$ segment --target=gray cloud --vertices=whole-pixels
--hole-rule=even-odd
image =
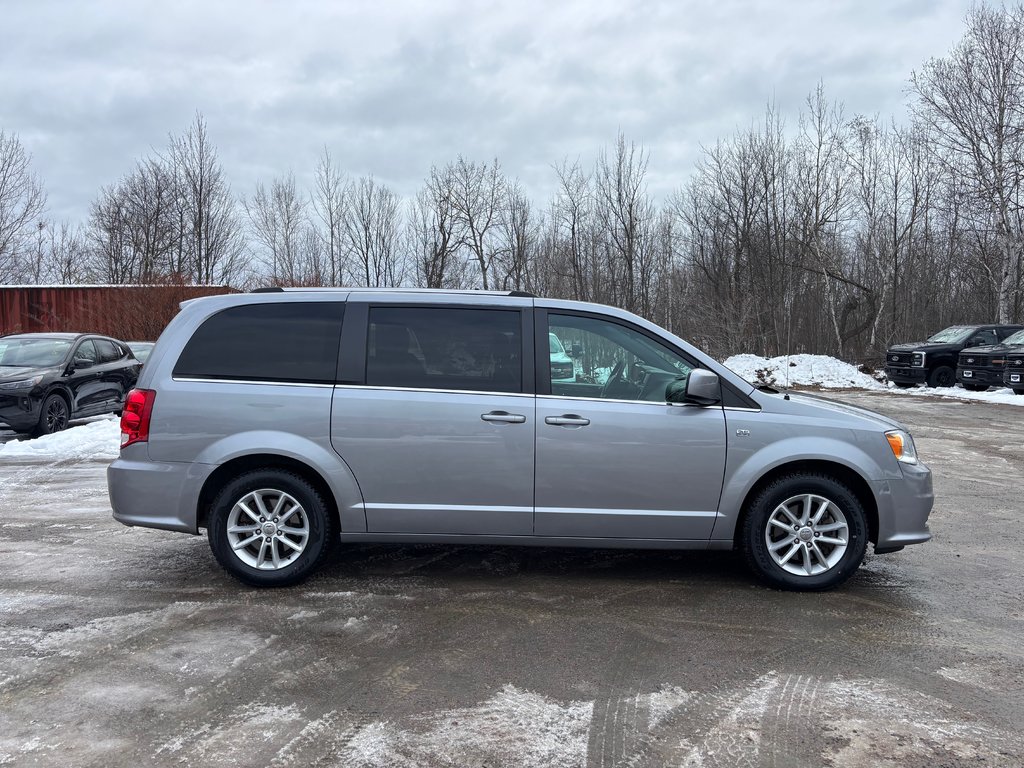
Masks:
[[[197,110],[204,114],[237,194],[249,194],[256,180],[292,170],[307,180],[324,145],[352,175],[371,173],[408,196],[435,165],[461,154],[480,160],[495,157],[537,197],[549,194],[554,182],[551,165],[578,156],[587,162],[621,130],[650,149],[652,193],[663,195],[686,180],[701,147],[758,118],[773,100],[794,126],[796,111],[820,79],[848,111],[903,115],[907,77],[929,57],[943,55],[959,37],[970,0],[789,1],[693,0],[686,2],[455,2],[205,2],[182,0],[172,4],[7,0],[0,38],[0,128],[20,134],[49,190],[51,211],[56,217],[82,218],[100,186],[114,181],[140,157],[186,127]]]

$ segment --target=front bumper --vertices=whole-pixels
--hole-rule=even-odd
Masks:
[[[7,425],[12,430],[22,432],[31,430],[37,426],[40,418],[41,400],[27,392],[19,393],[0,393],[0,424]]]
[[[1024,388],[1024,370],[1020,370],[1012,371],[1008,370],[1004,372],[1001,384],[1016,389],[1020,389]]]
[[[956,382],[963,384],[972,384],[980,386],[1002,386],[1002,379],[1003,373],[1002,369],[970,368],[963,368],[957,367]]]
[[[199,496],[204,483],[216,466],[192,463],[154,462],[145,457],[146,445],[140,444],[122,451],[122,456],[109,465],[107,471],[108,491],[114,519],[126,525],[198,534],[197,515]]]
[[[876,550],[896,550],[906,545],[926,542],[932,537],[927,523],[934,501],[931,470],[921,462],[915,465],[901,465],[903,480],[891,480],[875,481],[875,492],[878,508],[879,527]]]
[[[926,368],[920,367],[892,367],[887,365],[884,370],[889,380],[897,383],[918,384],[926,383],[928,372]]]

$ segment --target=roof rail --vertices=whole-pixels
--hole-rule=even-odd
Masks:
[[[306,287],[299,286],[289,287],[270,286],[253,289],[251,293],[313,292],[330,292],[345,291],[355,293],[403,293],[481,295],[504,296],[526,298],[537,298],[535,294],[526,291],[514,290],[446,289],[411,287],[372,287],[348,286]]]
[[[280,293],[284,291],[283,287],[277,286],[267,286],[253,289],[250,293]]]

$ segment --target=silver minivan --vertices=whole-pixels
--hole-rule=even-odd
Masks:
[[[352,541],[739,550],[753,570],[771,586],[818,591],[841,584],[859,567],[870,541],[878,554],[930,539],[927,521],[933,502],[931,473],[916,455],[913,439],[899,423],[878,414],[813,397],[755,387],[688,343],[635,315],[603,305],[543,299],[515,292],[336,289],[270,290],[189,300],[160,337],[124,407],[120,456],[107,471],[114,518],[126,524],[207,535],[214,555],[224,568],[248,585],[277,586],[295,583],[312,573],[336,547]],[[573,376],[552,372],[552,333],[572,358]]]

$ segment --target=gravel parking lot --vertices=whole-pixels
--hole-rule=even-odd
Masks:
[[[886,766],[1021,765],[1024,761],[1024,503],[1024,408],[850,392],[829,396],[896,416],[912,427],[922,456],[936,474],[932,543],[869,559],[847,586],[829,594],[783,594],[755,584],[734,555],[506,548],[364,546],[348,549],[324,572],[300,587],[269,592],[247,589],[220,572],[203,538],[123,527],[111,520],[102,460],[0,459],[0,765],[407,766]]]

